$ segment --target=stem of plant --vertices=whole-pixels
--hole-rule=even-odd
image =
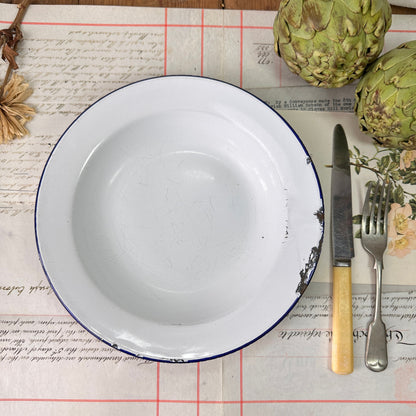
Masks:
[[[375,173],[376,173],[377,177],[379,174],[381,177],[381,173],[376,169],[369,166],[364,165],[359,163],[350,162],[350,165],[353,166],[358,167],[360,168],[369,170]]]
[[[27,9],[29,6],[31,2],[31,0],[22,0],[22,2],[16,7],[18,7],[18,11],[14,20],[10,26],[9,27],[10,30],[17,29],[15,28],[19,29]],[[0,97],[2,97],[5,85],[6,85],[13,71],[13,69],[11,63],[9,63],[2,85],[0,87]],[[16,42],[13,48],[15,50],[18,42]]]

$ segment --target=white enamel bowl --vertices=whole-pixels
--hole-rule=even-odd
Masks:
[[[312,276],[318,259],[323,232],[322,223],[323,203],[318,180],[312,163],[299,138],[279,115],[255,97],[227,83],[200,77],[175,76],[149,79],[126,86],[100,99],[75,120],[59,140],[46,165],[38,191],[35,219],[37,243],[44,270],[59,299],[79,323],[103,341],[125,352],[151,359],[166,361],[194,361],[217,357],[247,345],[276,325],[294,305]]]

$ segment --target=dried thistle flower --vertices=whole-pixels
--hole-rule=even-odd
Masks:
[[[32,94],[32,90],[29,87],[28,83],[26,83],[23,76],[13,73],[13,75],[4,87],[2,95],[0,97],[0,143],[6,143],[15,138],[20,138],[29,133],[25,126],[25,123],[30,120],[35,113],[34,109],[23,102]]]

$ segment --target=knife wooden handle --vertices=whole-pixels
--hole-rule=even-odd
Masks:
[[[353,372],[353,338],[352,315],[351,273],[351,267],[333,267],[333,307],[332,360],[332,371],[338,374],[349,374]]]

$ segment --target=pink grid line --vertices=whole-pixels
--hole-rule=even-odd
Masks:
[[[158,361],[157,366],[157,375],[156,380],[157,378],[156,395],[156,416],[159,416],[160,402],[160,364]]]
[[[243,350],[240,350],[240,416],[243,416],[243,375]]]
[[[69,314],[21,314],[15,313],[11,314],[11,313],[8,314],[0,313],[0,318],[3,317],[8,317],[12,316],[21,317],[32,317],[36,316],[41,317],[63,317],[74,318]]]
[[[239,86],[242,87],[243,81],[243,34],[244,30],[243,21],[243,10],[241,10],[240,13],[240,81]]]
[[[198,361],[197,366],[197,416],[201,415],[200,414],[200,364]]]
[[[416,33],[416,30],[409,30],[411,29],[407,30],[396,29],[394,30],[389,30],[389,32],[394,33]]]
[[[168,74],[167,73],[167,26],[168,28],[167,22],[167,18],[168,10],[169,9],[165,8],[165,13],[164,32],[164,75]]]
[[[202,9],[201,14],[201,76],[203,76],[203,72],[204,62],[203,63],[204,57],[204,9]]]

